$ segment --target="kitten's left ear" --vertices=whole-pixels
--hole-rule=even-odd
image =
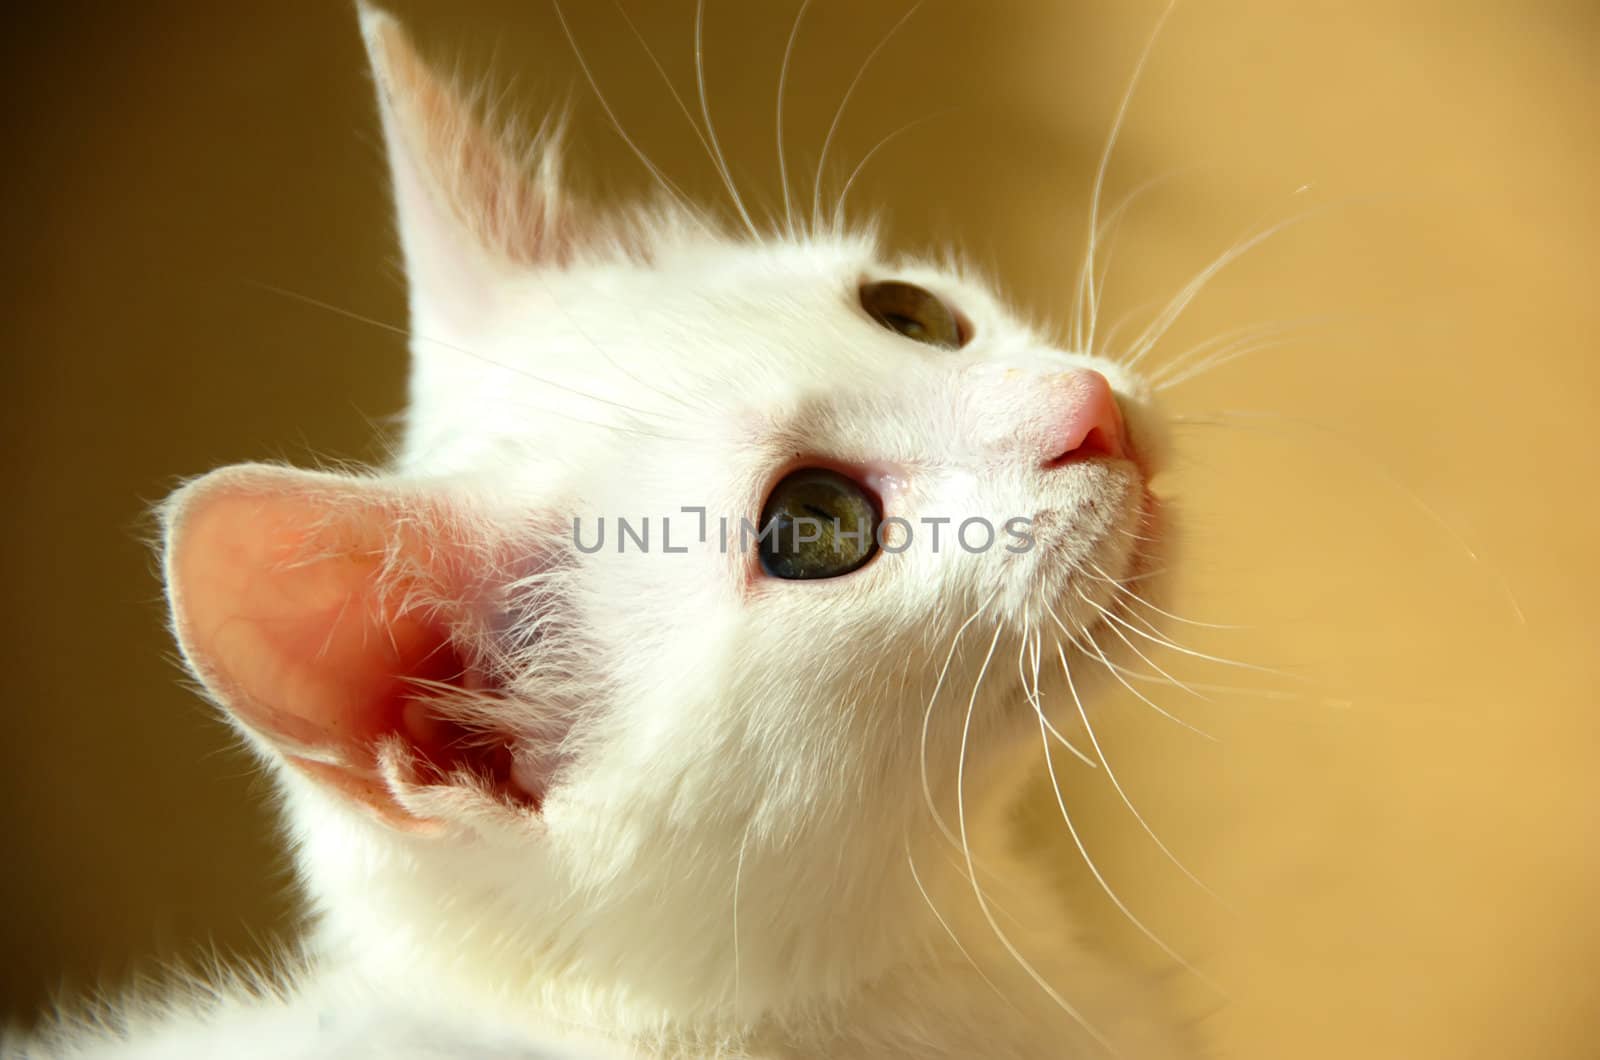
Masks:
[[[530,146],[514,151],[507,135],[484,127],[469,101],[428,67],[395,18],[360,1],[358,12],[374,76],[391,167],[398,223],[411,289],[414,315],[426,323],[442,315],[447,322],[468,325],[480,320],[500,278],[517,267],[556,264],[571,255],[577,237],[570,206],[560,193],[555,133],[545,129]]]

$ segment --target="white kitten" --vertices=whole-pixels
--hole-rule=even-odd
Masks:
[[[415,363],[404,448],[392,468],[365,477],[251,464],[205,475],[167,502],[165,567],[176,633],[190,667],[273,769],[315,920],[299,966],[275,993],[218,989],[218,999],[122,1013],[114,1030],[68,1032],[24,1055],[245,1056],[1060,1057],[1181,1055],[1177,1040],[1129,982],[1077,942],[1063,903],[1011,847],[1009,815],[1043,753],[1070,754],[1035,707],[1040,655],[1068,650],[1138,563],[1152,433],[1140,382],[1100,359],[1051,347],[976,283],[941,268],[881,261],[868,237],[829,232],[735,240],[680,206],[602,218],[561,190],[551,137],[524,167],[420,61],[389,17],[365,11],[410,281]],[[741,524],[826,515],[816,544],[740,541]],[[1076,697],[1044,667],[1043,698],[1054,710]]]

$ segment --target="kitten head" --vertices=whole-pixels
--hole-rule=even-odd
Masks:
[[[365,12],[411,288],[415,364],[405,440],[393,468],[361,476],[256,465],[219,470],[183,488],[166,505],[166,574],[178,638],[191,668],[280,775],[308,886],[324,915],[323,942],[375,968],[426,959],[451,977],[512,989],[551,977],[621,983],[679,1013],[827,997],[900,955],[907,844],[920,844],[958,793],[976,801],[1018,737],[1038,738],[1038,655],[1081,635],[1135,564],[1149,506],[1145,466],[1152,441],[1142,385],[1110,361],[1057,348],[960,270],[882,260],[869,237],[826,231],[735,240],[676,204],[602,216],[560,188],[553,134],[542,135],[530,164],[516,158],[418,58],[391,19]],[[742,987],[729,973],[742,945]]]

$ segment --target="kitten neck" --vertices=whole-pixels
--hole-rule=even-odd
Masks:
[[[971,978],[1013,978],[1018,968],[990,918],[1018,937],[1061,938],[1061,917],[1042,882],[1011,855],[1011,814],[1026,765],[1000,760],[992,776],[1014,778],[1005,784],[974,774],[965,812],[966,848],[962,848],[954,799],[939,803],[955,842],[938,832],[923,805],[906,818],[921,830],[870,836],[821,831],[774,848],[748,842],[716,871],[684,852],[683,868],[574,901],[537,899],[508,909],[492,855],[464,847],[452,855],[437,846],[449,840],[403,838],[414,850],[389,860],[408,874],[395,887],[374,891],[365,872],[371,852],[333,826],[307,830],[303,852],[316,877],[321,914],[311,942],[326,965],[346,969],[391,995],[473,1011],[492,1010],[504,1020],[614,1025],[637,1035],[771,1035],[798,1024],[819,1027],[857,1025],[867,998]],[[559,894],[555,882],[526,878],[525,892]]]

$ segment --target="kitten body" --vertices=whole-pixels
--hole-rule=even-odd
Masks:
[[[313,919],[302,953],[269,990],[219,988],[184,1005],[124,1008],[101,1029],[68,1030],[17,1055],[228,1056],[1072,1057],[1184,1055],[1179,1039],[1142,989],[1078,940],[1061,899],[1014,845],[1011,814],[1046,754],[1063,761],[1074,689],[1047,664],[1114,605],[1112,582],[1133,574],[1153,502],[1144,485],[1157,438],[1142,384],[1109,361],[1056,348],[959,271],[882,259],[869,238],[824,230],[738,240],[679,206],[603,218],[562,192],[548,141],[528,173],[414,54],[392,19],[363,11],[389,146],[411,291],[414,369],[404,445],[389,470],[363,475],[252,465],[211,473],[167,502],[165,564],[176,633],[190,667],[274,772]],[[752,551],[727,545],[789,471],[815,465],[847,475],[901,522],[873,561],[846,576],[799,582],[770,577]],[[857,291],[878,280],[916,284],[959,314],[964,344],[947,350],[907,340],[864,312]],[[970,518],[1026,520],[1031,547],[969,549],[956,533]],[[617,518],[652,527],[651,547],[627,547]]]

